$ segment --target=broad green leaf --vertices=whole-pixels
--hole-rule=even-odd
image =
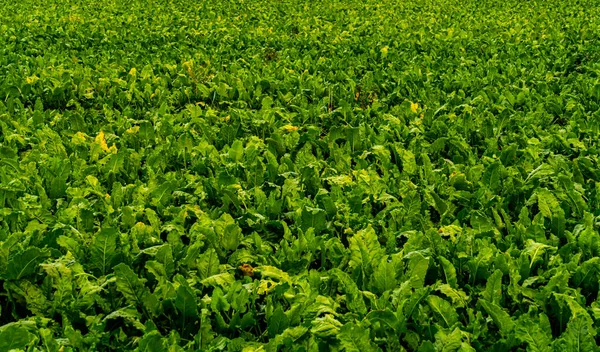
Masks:
[[[516,323],[515,334],[517,339],[528,344],[528,350],[535,352],[550,352],[553,350],[550,346],[552,339],[552,335],[549,334],[540,327],[539,323],[534,321],[524,314]]]
[[[464,349],[461,348],[463,343],[462,341],[463,337],[460,329],[458,327],[451,331],[453,332],[448,332],[448,330],[439,330],[435,335],[435,346],[437,351],[472,351],[472,349],[468,349],[468,346]]]
[[[281,334],[284,330],[288,328],[289,324],[289,319],[279,305],[273,312],[271,316],[268,320],[267,329],[269,334],[272,338],[279,334]]]
[[[281,282],[286,282],[290,283],[291,279],[289,274],[278,268],[273,266],[264,265],[254,268],[254,272],[258,274],[264,279],[268,279],[275,280]]]
[[[124,296],[128,303],[137,306],[142,306],[144,298],[149,292],[145,285],[144,286],[146,279],[140,279],[127,264],[122,263],[114,267],[114,271],[116,279],[116,286],[118,291]]]
[[[23,252],[9,256],[8,265],[6,270],[5,277],[8,279],[18,280],[35,273],[38,269],[39,264],[43,262],[49,255],[48,251],[40,249],[36,247],[30,247]]]
[[[453,288],[457,288],[457,283],[456,270],[453,264],[448,260],[442,256],[440,256],[439,259],[443,269],[445,277],[446,282],[449,286]]]
[[[458,307],[462,307],[466,306],[466,305],[469,300],[469,296],[467,296],[465,292],[459,289],[453,289],[450,285],[446,284],[441,284],[443,285],[438,286],[436,290],[442,293],[448,297],[452,300],[452,304]]]
[[[526,247],[523,253],[530,257],[530,261],[529,268],[532,268],[536,261],[543,261],[543,256],[546,251],[555,249],[555,247],[540,243],[538,243],[530,239],[527,242]]]
[[[396,316],[392,311],[388,309],[389,310],[371,311],[366,317],[371,323],[378,322],[392,329],[396,329],[398,325],[398,320]]]
[[[165,342],[160,334],[156,329],[146,334],[140,339],[139,344],[139,352],[167,352],[168,348],[165,346]]]
[[[576,316],[572,317],[567,325],[567,329],[562,336],[566,344],[566,350],[569,351],[579,352],[588,351],[594,351],[599,350],[595,340],[596,331],[593,326],[592,320],[588,316],[580,315]]]
[[[177,290],[175,301],[175,305],[178,310],[183,317],[195,317],[197,314],[197,304],[195,295],[191,288],[181,285]]]
[[[25,328],[14,323],[0,327],[0,351],[7,351],[23,349],[29,344],[34,341],[34,336],[28,332]]]
[[[197,262],[198,272],[201,279],[205,279],[214,275],[218,275],[220,270],[219,267],[220,264],[218,256],[216,252],[213,248],[209,248],[207,251],[200,255]]]
[[[374,289],[374,293],[382,293],[386,291],[394,289],[397,285],[396,274],[396,269],[393,263],[388,261],[387,256],[386,256],[381,259],[381,261],[375,270],[372,278],[372,282]]]
[[[331,269],[330,273],[339,283],[342,289],[346,296],[347,305],[350,310],[357,313],[364,314],[367,312],[363,297],[356,284],[348,274],[338,269]]]
[[[311,323],[312,326],[310,332],[316,336],[326,338],[335,337],[339,335],[340,329],[342,325],[334,316],[330,314],[326,314],[325,316],[314,319]]]
[[[546,218],[551,219],[556,211],[560,208],[560,204],[556,198],[549,190],[545,189],[537,189],[536,193],[538,201],[538,207],[540,211]]]
[[[418,252],[411,252],[405,256],[405,259],[408,259],[408,269],[406,272],[405,277],[409,278],[412,287],[416,289],[422,288],[424,285],[425,278],[429,267],[430,259],[429,257],[425,257],[422,253]]]
[[[104,228],[96,234],[95,234],[90,251],[90,262],[93,268],[97,268],[101,275],[106,275],[112,267],[113,260],[117,253],[117,247],[118,231],[112,228]]]
[[[438,296],[430,295],[427,299],[427,303],[428,303],[433,312],[440,316],[446,327],[451,328],[458,320],[458,315],[454,307],[449,302]]]
[[[234,282],[235,282],[235,277],[230,273],[223,273],[219,274],[213,275],[209,277],[200,281],[203,285],[212,286],[228,287],[229,286]]]
[[[103,323],[113,319],[122,319],[127,323],[141,331],[145,331],[146,329],[144,325],[140,322],[141,316],[137,310],[130,307],[126,307],[112,312],[105,317],[104,316]]]
[[[370,275],[372,272],[374,263],[379,263],[383,254],[383,252],[380,246],[375,230],[370,226],[365,229],[357,232],[354,236],[349,239],[350,258],[349,265],[353,268],[361,268],[366,275]]]
[[[511,333],[514,328],[515,324],[508,313],[501,307],[495,304],[484,299],[480,299],[478,303],[482,306],[492,319],[503,335],[506,336]]]
[[[350,352],[360,352],[379,351],[380,349],[375,346],[371,341],[369,330],[358,326],[353,323],[346,323],[341,329],[339,335],[337,335],[337,339],[340,341],[340,345],[343,351]]]
[[[484,299],[488,301],[498,305],[502,297],[502,279],[503,275],[500,270],[495,270],[490,276],[487,281],[485,289],[481,294]]]

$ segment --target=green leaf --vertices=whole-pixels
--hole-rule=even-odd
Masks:
[[[338,336],[342,324],[330,314],[328,314],[323,317],[315,318],[311,323],[311,333],[318,337],[325,337],[325,338]]]
[[[459,289],[455,289],[450,286],[451,285],[443,284],[438,286],[436,290],[442,293],[451,299],[453,304],[457,307],[465,307],[469,299],[465,292]]]
[[[114,271],[116,279],[116,286],[118,291],[124,296],[128,303],[138,307],[143,305],[144,298],[149,292],[144,284],[147,279],[140,279],[130,267],[123,263],[122,263],[114,267]]]
[[[541,243],[536,242],[530,239],[527,241],[526,248],[522,252],[530,257],[530,263],[529,268],[532,268],[536,261],[543,261],[543,257],[544,253],[548,250],[553,250],[556,248],[551,246]]]
[[[558,208],[560,210],[560,204],[556,198],[549,190],[543,188],[536,191],[538,203],[538,207],[540,211],[546,218],[551,219]]]
[[[181,284],[177,290],[175,301],[175,306],[183,317],[196,317],[198,312],[197,308],[197,304],[195,295],[191,288],[190,288]]]
[[[241,140],[235,140],[229,150],[228,154],[230,159],[234,162],[241,162],[243,157],[244,151],[244,149],[243,144]]]
[[[394,289],[397,285],[396,274],[396,269],[393,263],[388,261],[387,256],[382,258],[380,263],[375,270],[372,278],[372,282],[374,289],[375,293],[382,293],[386,291]]]
[[[468,345],[463,343],[463,335],[460,329],[457,327],[449,333],[447,330],[439,330],[435,335],[435,343],[436,351],[458,351],[462,352],[473,351],[475,350]]]
[[[434,295],[430,295],[427,299],[427,301],[430,307],[435,313],[441,317],[445,325],[449,328],[453,326],[458,320],[458,315],[454,307],[448,302],[442,298]]]
[[[372,323],[378,322],[384,324],[392,329],[396,329],[398,325],[398,320],[395,314],[391,310],[387,309],[388,310],[375,310],[370,312],[365,318]]]
[[[514,329],[515,324],[508,313],[501,307],[495,304],[484,299],[480,299],[479,303],[490,316],[503,335],[506,336]]]
[[[415,289],[414,293],[404,300],[403,304],[399,305],[398,307],[401,311],[402,315],[407,322],[417,310],[422,301],[426,299],[429,295],[431,291],[431,287],[424,287],[419,289]]]
[[[327,227],[327,214],[325,210],[320,208],[306,207],[302,210],[301,217],[301,227],[304,232],[308,231],[310,228],[314,229],[315,233],[319,233]]]
[[[10,256],[8,262],[6,273],[6,278],[9,279],[17,280],[35,273],[38,269],[38,267],[45,259],[49,257],[49,252],[45,250],[42,250],[36,247],[30,247],[23,252]]]
[[[566,344],[566,351],[580,352],[589,351],[597,351],[598,347],[594,338],[596,331],[593,326],[593,323],[589,316],[581,315],[576,315],[572,317],[567,325],[567,329],[562,336]]]
[[[167,352],[168,350],[166,346],[164,340],[158,331],[154,330],[146,334],[140,339],[139,344],[139,352]]]
[[[418,167],[415,160],[415,155],[411,151],[404,149],[399,150],[399,152],[401,158],[402,164],[402,168],[403,172],[405,172],[409,175],[413,175],[417,172],[418,168]]]
[[[208,250],[201,255],[197,263],[198,271],[200,279],[205,279],[214,275],[219,274],[220,268],[219,269],[220,264],[218,256],[216,252],[213,248],[209,248]]]
[[[141,331],[145,331],[145,327],[140,321],[141,317],[139,313],[136,309],[129,307],[119,309],[107,315],[103,320],[105,323],[110,320],[115,319],[122,319],[127,323]]]
[[[226,213],[221,216],[218,221],[215,222],[215,230],[218,235],[220,240],[220,244],[223,248],[227,250],[232,251],[236,250],[239,245],[242,238],[242,230],[235,221],[230,215]]]
[[[162,209],[164,207],[170,202],[175,186],[173,182],[164,182],[153,190],[151,193],[152,201],[152,205],[156,206],[158,209]]]
[[[347,306],[351,311],[362,314],[366,314],[367,310],[364,301],[363,297],[356,284],[348,274],[338,269],[331,269],[330,273],[340,284],[343,291],[346,295]]]
[[[383,253],[374,229],[370,225],[365,229],[357,232],[354,236],[349,239],[350,257],[349,265],[353,268],[361,268],[365,275],[371,275],[373,263],[380,263]]]
[[[358,352],[379,351],[380,349],[374,346],[368,329],[364,328],[358,326],[353,323],[347,323],[341,328],[340,332],[337,336],[338,340],[340,341],[340,345],[343,351],[350,352]]]
[[[144,121],[140,124],[139,129],[139,134],[142,139],[147,140],[153,140],[154,138],[154,128],[151,123],[147,121]]]
[[[495,304],[499,304],[502,297],[502,279],[503,275],[501,271],[497,269],[488,279],[486,285],[485,290],[481,294],[484,299]]]
[[[429,267],[430,259],[429,257],[425,257],[423,253],[415,251],[407,254],[404,258],[408,260],[408,269],[406,272],[405,276],[408,277],[411,283],[411,287],[418,289],[423,287],[426,275]]]
[[[216,287],[213,292],[210,303],[212,310],[216,312],[223,311],[229,311],[229,310],[231,306],[229,302],[227,300],[221,289],[222,288]]]
[[[104,228],[95,235],[92,244],[90,251],[90,261],[91,267],[97,269],[102,275],[106,275],[111,267],[117,251],[117,247],[118,231],[112,228]]]
[[[34,336],[28,332],[25,328],[13,323],[0,327],[0,351],[4,352],[13,350],[24,349],[29,344],[34,341]]]
[[[291,279],[289,274],[282,270],[278,268],[273,266],[264,265],[260,266],[254,268],[254,272],[260,275],[261,278],[266,279],[266,278],[278,281],[279,282],[286,282],[291,283]]]
[[[537,352],[550,352],[553,350],[550,346],[553,336],[542,329],[539,323],[533,320],[526,315],[522,315],[516,323],[515,335],[517,339],[528,344],[528,351]]]
[[[201,284],[208,286],[214,286],[227,287],[234,283],[235,281],[235,277],[230,273],[223,273],[214,275],[200,281]]]
[[[281,333],[288,328],[289,324],[289,319],[283,311],[280,305],[273,312],[271,316],[268,320],[267,329],[270,336],[273,337]]]
[[[444,273],[446,281],[446,282],[449,286],[453,288],[457,288],[457,283],[456,270],[453,264],[443,256],[440,256],[439,259],[441,263]]]

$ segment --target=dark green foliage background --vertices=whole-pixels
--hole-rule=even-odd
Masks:
[[[0,350],[61,351],[596,351],[600,324],[599,284],[600,266],[600,169],[598,164],[600,125],[600,5],[597,1],[349,0],[319,1],[11,1],[1,0],[0,9]],[[254,267],[252,276],[243,275],[242,263]]]

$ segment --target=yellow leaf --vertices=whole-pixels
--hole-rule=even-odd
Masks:
[[[96,136],[95,141],[95,143],[99,144],[102,150],[106,152],[116,153],[117,149],[115,145],[114,145],[109,148],[106,141],[104,132],[102,131]]]
[[[417,113],[419,107],[418,103],[412,103],[411,101],[411,110],[413,113]]]
[[[381,52],[383,57],[387,56],[389,48],[388,46],[383,46],[385,47],[381,48]]]
[[[129,133],[133,134],[138,132],[139,130],[139,126],[135,126],[133,127],[132,127],[126,130],[127,133]]]
[[[85,134],[81,132],[78,132],[74,134],[72,138],[72,143],[76,145],[84,145],[86,142],[86,136]]]
[[[135,76],[136,76],[137,71],[136,68],[131,68],[131,70],[129,72],[130,75]]]
[[[289,133],[297,131],[299,128],[297,126],[289,125],[290,124],[283,126],[282,129]]]
[[[38,77],[35,75],[27,77],[26,76],[26,80],[27,84],[32,84],[36,82],[38,79],[39,81],[39,77]]]
[[[268,293],[272,290],[279,284],[272,280],[261,280],[257,288],[257,293],[260,295]]]

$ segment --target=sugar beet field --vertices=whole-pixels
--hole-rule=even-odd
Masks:
[[[260,0],[184,1],[0,0],[0,352],[142,351],[339,352],[600,351],[600,1],[473,0]]]

